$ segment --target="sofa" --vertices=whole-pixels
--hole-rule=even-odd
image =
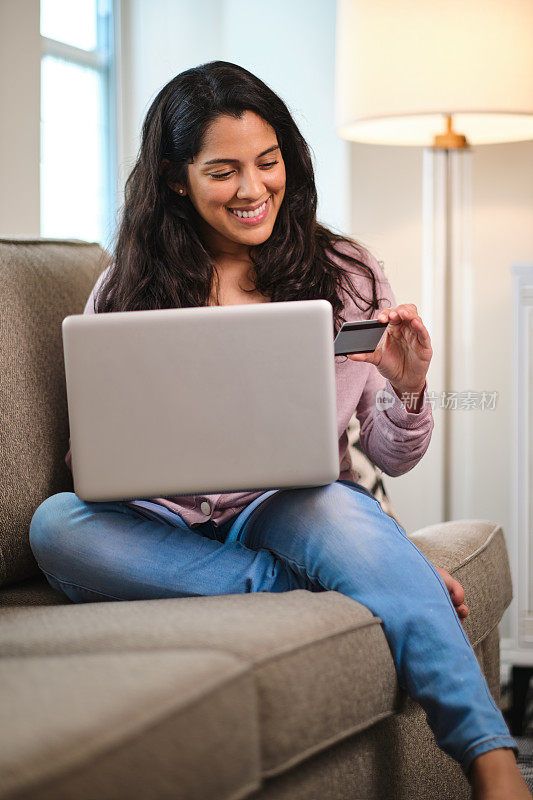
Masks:
[[[305,591],[76,604],[50,586],[34,560],[28,541],[29,523],[38,504],[54,493],[73,490],[71,474],[65,463],[69,437],[61,330],[62,318],[82,311],[91,288],[110,257],[97,245],[75,240],[0,240],[1,301],[0,306],[0,437],[2,460],[0,492],[0,800],[347,800],[437,800],[470,798],[470,786],[459,765],[437,747],[422,708],[400,688],[380,619],[359,603],[339,593]],[[470,612],[463,624],[495,700],[499,703],[499,622],[513,595],[504,531],[497,521],[466,519],[432,525],[408,535],[434,565],[447,569],[464,587]],[[384,508],[388,500],[381,481],[372,479]],[[352,429],[351,445],[357,458],[357,442]]]

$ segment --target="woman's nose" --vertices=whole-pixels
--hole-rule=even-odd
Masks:
[[[239,186],[237,193],[237,198],[257,199],[264,193],[263,182],[261,173],[253,167],[249,169],[245,169],[241,172]]]

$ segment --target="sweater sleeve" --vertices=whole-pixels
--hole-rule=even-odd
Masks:
[[[369,373],[356,409],[356,416],[360,423],[360,441],[362,449],[371,461],[387,475],[394,477],[407,473],[418,463],[428,448],[434,424],[431,406],[428,400],[427,380],[425,383],[421,409],[417,412],[408,412],[393,388],[389,380],[382,376],[375,365],[369,364]],[[378,296],[385,298],[379,302],[379,309],[374,311],[372,318],[376,318],[382,308],[395,307],[398,302],[378,261],[366,250],[365,262],[370,264],[378,279]]]

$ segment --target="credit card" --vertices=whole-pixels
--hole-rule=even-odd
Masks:
[[[366,320],[354,322],[345,322],[339,331],[334,341],[335,355],[344,355],[356,353],[362,353],[373,352],[379,342],[388,323],[375,320]]]

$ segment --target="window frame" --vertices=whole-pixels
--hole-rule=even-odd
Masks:
[[[104,128],[107,132],[104,145],[104,162],[103,166],[105,189],[104,210],[105,228],[101,245],[104,249],[109,247],[114,236],[118,210],[117,191],[119,124],[117,82],[120,47],[119,33],[120,27],[120,0],[97,0],[97,47],[90,51],[56,40],[40,34],[41,46],[40,68],[42,72],[42,61],[48,55],[76,65],[91,68],[99,73],[103,81],[103,106]],[[42,236],[42,215],[40,207],[40,228]]]

